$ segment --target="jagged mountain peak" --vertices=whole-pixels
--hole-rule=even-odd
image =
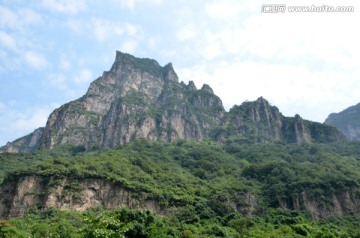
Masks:
[[[91,84],[89,90],[83,97],[68,104],[54,111],[50,116],[42,138],[41,148],[51,148],[59,144],[67,143],[86,146],[85,148],[101,147],[112,148],[139,138],[147,138],[152,140],[167,141],[190,138],[200,140],[208,137],[209,131],[213,125],[218,124],[223,112],[222,101],[215,94],[201,94],[196,88],[194,82],[190,82],[185,89],[178,82],[178,77],[171,63],[162,67],[155,60],[139,58],[117,51],[115,62],[110,70],[106,72]]]
[[[205,83],[199,91],[192,80],[187,84],[180,82],[172,64],[161,66],[157,61],[146,58],[138,58],[131,55],[117,51],[114,63],[109,71],[105,71],[102,76],[92,82],[86,94],[82,97],[66,104],[57,109],[50,115],[45,128],[40,131],[41,136],[25,138],[38,138],[33,147],[26,146],[27,140],[17,141],[18,147],[11,147],[11,142],[7,148],[18,148],[17,151],[24,151],[23,148],[51,148],[64,144],[70,144],[82,146],[88,149],[103,147],[108,148],[113,148],[139,138],[168,142],[180,139],[191,139],[200,140],[212,138],[221,142],[234,139],[254,143],[268,143],[279,141],[300,143],[321,141],[326,142],[342,140],[342,134],[319,123],[312,123],[302,120],[284,117],[277,107],[271,105],[263,96],[252,102],[244,102],[239,106],[235,106],[226,113],[220,98],[214,94],[212,88]]]
[[[178,83],[179,81],[178,76],[175,71],[171,62],[169,63],[163,67],[163,73],[162,71],[163,77],[163,78],[167,80],[176,82]]]
[[[203,84],[202,88],[200,89],[207,92],[211,94],[213,94],[214,93],[212,88],[207,84]]]
[[[187,86],[189,90],[196,91],[197,89],[195,84],[194,81],[189,81],[188,85]]]
[[[141,69],[160,69],[161,67],[157,61],[153,59],[145,58],[138,58],[134,56],[127,53],[124,53],[120,51],[116,51],[115,63],[114,61],[112,68],[113,69],[120,65],[129,64],[132,66],[137,67]]]
[[[229,110],[232,111],[237,110],[244,111],[256,108],[261,108],[261,107],[267,110],[271,109],[272,110],[276,111],[281,114],[279,110],[276,106],[271,105],[268,100],[261,96],[254,101],[245,101],[240,105],[235,105]]]
[[[256,102],[262,103],[266,103],[269,104],[268,100],[266,100],[263,96],[259,96],[261,97],[257,98]]]
[[[169,80],[173,81],[178,82],[178,77],[174,70],[173,66],[171,62],[162,67],[156,60],[147,58],[138,58],[129,54],[118,51],[116,51],[115,61],[112,66],[109,72],[114,73],[119,73],[119,70],[131,70],[135,71],[138,70],[143,73],[147,73],[151,75],[162,76],[163,80]]]

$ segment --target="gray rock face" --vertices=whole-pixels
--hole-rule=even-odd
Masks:
[[[11,152],[31,151],[40,148],[52,148],[58,145],[69,144],[84,146],[87,150],[100,147],[113,148],[139,138],[146,138],[163,142],[169,142],[180,139],[190,139],[201,140],[207,138],[214,138],[220,142],[229,139],[255,143],[269,143],[279,141],[299,143],[320,142],[329,142],[343,140],[344,136],[335,129],[329,126],[303,120],[299,116],[294,118],[285,118],[276,107],[272,106],[262,97],[254,102],[246,102],[239,106],[234,106],[229,112],[225,112],[220,98],[215,95],[209,85],[204,85],[198,90],[192,80],[188,85],[180,81],[171,64],[162,67],[154,60],[136,58],[128,54],[117,52],[115,62],[109,71],[104,72],[102,76],[92,82],[86,94],[82,97],[66,104],[55,110],[49,117],[45,128],[30,136],[32,141],[20,139],[22,142],[20,147],[16,141],[1,149],[4,151]]]
[[[281,207],[290,209],[299,210],[305,210],[309,212],[314,220],[318,220],[323,218],[332,217],[341,217],[345,215],[349,215],[358,214],[360,211],[360,198],[355,190],[346,190],[344,191],[337,191],[327,198],[323,197],[313,197],[308,195],[305,191],[301,193],[297,194],[293,194],[290,204],[284,201],[279,201]]]
[[[149,210],[160,215],[166,215],[169,207],[162,205],[150,198],[145,194],[139,195],[138,193],[128,190],[120,184],[97,178],[77,179],[34,176],[23,176],[6,181],[0,188],[0,218],[5,219],[22,216],[33,208],[43,209],[51,207],[63,210],[67,210],[84,211],[90,208],[99,207],[110,209],[122,207],[136,208],[142,210]],[[316,220],[333,216],[336,217],[360,213],[360,198],[358,194],[355,190],[336,191],[330,197],[313,197],[308,195],[305,191],[297,194],[293,194],[291,201],[284,201],[279,198],[279,205],[284,208],[301,211],[307,211]],[[258,208],[257,199],[253,194],[248,193],[238,195],[238,201],[226,201],[235,211],[247,216],[251,216],[255,214]]]
[[[199,140],[208,137],[209,128],[218,123],[224,112],[221,100],[211,92],[210,86],[198,91],[192,81],[185,87],[178,83],[178,78],[171,64],[161,67],[156,61],[148,59],[139,59],[129,55],[117,52],[115,62],[110,71],[106,72],[91,84],[86,95],[57,109],[50,115],[40,144],[40,148],[52,148],[56,145],[65,144],[83,145],[87,149],[98,147],[112,148],[139,138],[145,138],[167,142],[179,139],[193,138]]]
[[[358,104],[350,107],[338,113],[331,113],[325,121],[325,123],[331,125],[335,127],[345,134],[348,139],[351,140],[360,140],[360,103]]]
[[[40,145],[40,141],[44,130],[42,127],[37,129],[33,132],[12,142],[8,142],[5,146],[1,147],[0,148],[0,152],[3,151],[11,153],[28,152],[34,151],[38,149]]]
[[[63,210],[67,210],[84,211],[93,207],[103,207],[108,209],[122,207],[136,208],[142,210],[149,210],[161,215],[165,212],[164,208],[154,201],[142,195],[142,197],[135,193],[126,189],[122,185],[100,179],[89,179],[75,180],[68,178],[58,179],[60,178],[32,176],[25,176],[9,181],[0,188],[0,218],[6,218],[17,217],[25,215],[31,208],[44,208],[52,207]]]
[[[299,115],[295,115],[295,117],[285,117],[280,113],[278,108],[269,104],[264,98],[260,97],[255,102],[245,102],[239,106],[235,106],[231,109],[222,122],[222,126],[215,128],[213,136],[220,141],[225,141],[229,139],[238,141],[241,143],[271,143],[279,141],[279,142],[294,143],[306,143],[319,142],[323,143],[330,142],[341,141],[345,140],[345,136],[335,128],[328,125],[309,121],[302,119]]]

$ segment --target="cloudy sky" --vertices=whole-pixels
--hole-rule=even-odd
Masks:
[[[272,104],[276,105],[285,116],[292,116],[297,113],[306,119],[323,122],[329,113],[337,112],[360,102],[360,26],[360,1],[296,0],[296,6],[354,6],[354,12],[300,12],[262,13],[262,6],[268,1],[246,0],[108,0],[104,1],[94,0],[0,0],[0,145],[31,132],[36,128],[45,125],[48,115],[56,108],[66,102],[76,99],[84,94],[91,82],[112,66],[116,49],[136,56],[156,59],[162,66],[171,61],[181,81],[193,80],[199,89],[206,82],[223,101],[224,106],[228,109],[247,100],[255,100],[262,95]],[[290,2],[283,0],[270,3],[283,4]]]

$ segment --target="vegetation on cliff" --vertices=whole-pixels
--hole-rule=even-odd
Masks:
[[[67,189],[82,190],[82,185],[76,182],[86,178],[98,178],[118,183],[142,197],[156,201],[166,212],[161,217],[152,213],[133,210],[115,210],[109,211],[98,208],[82,213],[49,209],[32,210],[24,217],[0,221],[0,237],[113,237],[114,233],[128,237],[304,237],[359,237],[359,207],[337,207],[336,202],[346,203],[341,194],[345,194],[358,206],[360,199],[360,142],[350,142],[326,144],[241,144],[229,141],[225,144],[220,144],[209,141],[195,141],[181,140],[167,144],[142,139],[113,150],[85,152],[83,147],[64,146],[49,150],[43,150],[32,153],[16,154],[0,153],[0,182],[4,184],[19,177],[36,175],[47,178],[71,178],[73,182]]]

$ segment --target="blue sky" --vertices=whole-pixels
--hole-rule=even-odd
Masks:
[[[193,80],[199,89],[206,82],[223,101],[224,106],[228,109],[235,104],[240,104],[246,100],[254,100],[263,95],[272,105],[276,105],[285,116],[292,116],[297,113],[306,119],[323,122],[329,113],[337,112],[360,102],[360,29],[358,25],[360,18],[360,4],[356,1],[338,1],[298,0],[295,5],[303,6],[320,5],[337,6],[354,6],[354,13],[311,13],[307,12],[261,13],[261,7],[267,1],[247,0],[209,0],[205,1],[175,0],[109,0],[105,1],[91,0],[0,0],[0,146],[29,133],[38,127],[45,126],[47,118],[52,111],[64,103],[78,98],[85,93],[90,83],[112,66],[116,49],[140,57],[153,58],[163,65],[171,61],[181,81]]]

